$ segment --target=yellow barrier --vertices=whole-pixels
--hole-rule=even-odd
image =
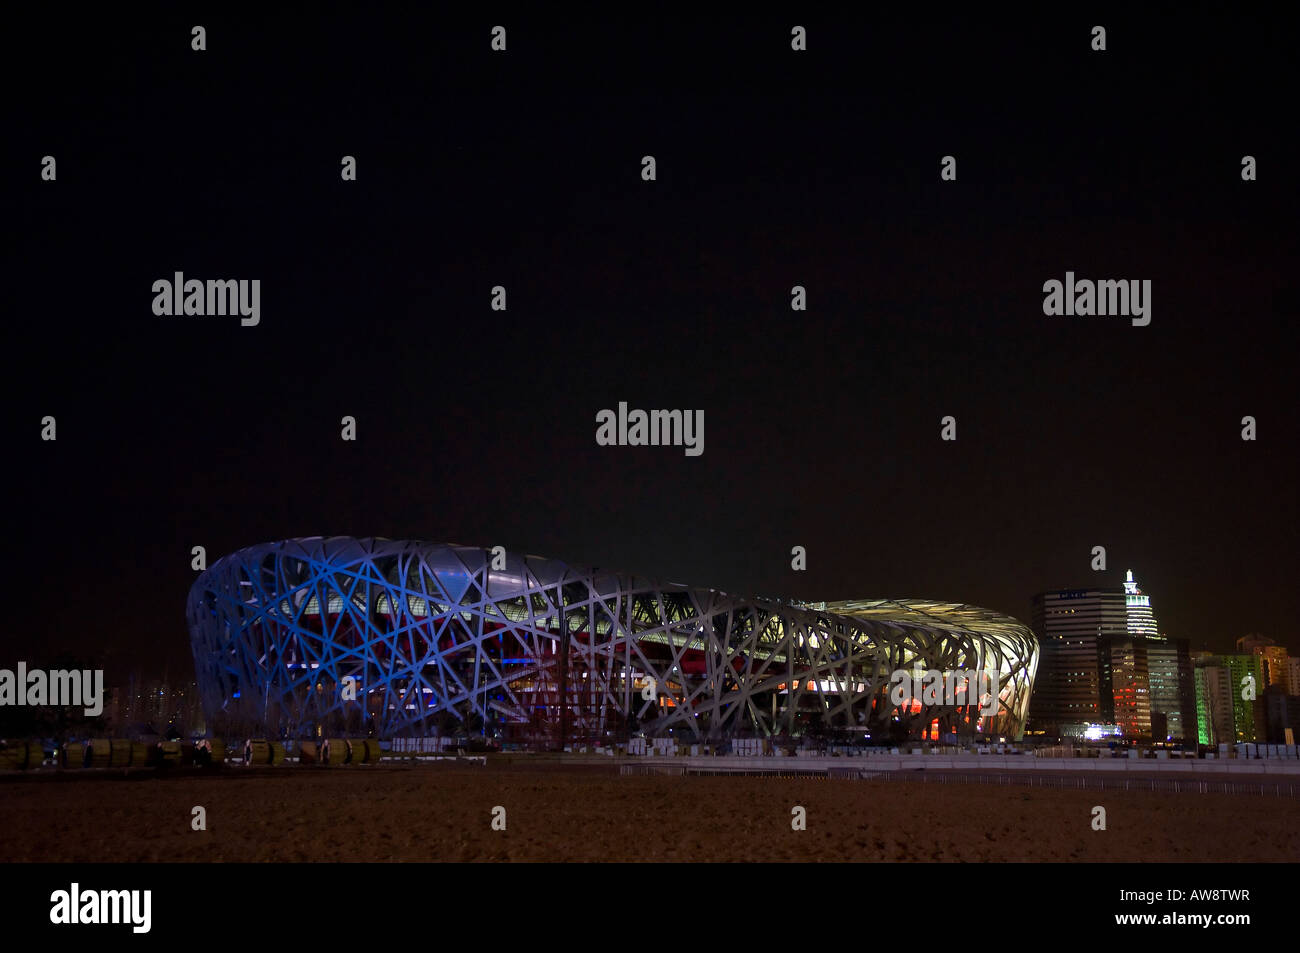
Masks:
[[[21,770],[41,767],[44,760],[44,754],[43,747],[40,742],[30,741],[11,740],[0,747],[0,770]]]
[[[322,753],[321,759],[322,763],[333,765],[342,765],[348,762],[350,751],[349,743],[344,739],[332,738],[326,740],[322,745],[328,745],[328,753]]]
[[[132,764],[133,746],[129,740],[114,739],[110,740],[109,767],[127,767]]]
[[[166,765],[173,766],[178,766],[183,763],[184,745],[178,741],[165,741],[161,743],[161,762]]]
[[[91,739],[88,743],[92,753],[89,767],[101,768],[110,766],[112,762],[112,740],[101,738],[99,739]]]

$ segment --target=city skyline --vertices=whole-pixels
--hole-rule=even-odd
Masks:
[[[189,657],[188,634],[182,621],[179,625],[180,646],[166,645],[161,652],[132,650],[123,640],[100,646],[91,645],[81,650],[68,646],[53,650],[44,650],[33,644],[25,657],[29,660],[56,660],[62,656],[69,664],[92,661],[103,665],[111,678],[123,679],[133,676],[166,682],[168,674],[184,673],[186,678],[193,678],[192,661]],[[1242,624],[1228,630],[1217,624],[1212,627],[1220,633],[1219,637],[1200,640],[1173,631],[1161,621],[1159,632],[1160,636],[1187,640],[1192,651],[1231,654],[1239,641],[1246,636],[1264,635],[1295,656],[1300,655],[1300,643],[1288,644],[1284,633],[1276,633]],[[1088,573],[1095,578],[1087,585],[1061,586],[1060,591],[1100,587],[1115,588],[1124,585],[1124,577],[1133,570],[1106,570]],[[1008,612],[997,606],[989,606],[1034,628],[1035,634],[1041,637],[1042,633],[1033,625],[1032,596],[1020,613]],[[766,593],[763,597],[781,599],[793,602],[826,600],[806,600],[777,593]],[[1160,618],[1166,617],[1165,599],[1161,598]],[[1115,577],[1119,580],[1109,584],[1096,581]],[[979,605],[974,600],[945,600]],[[11,650],[16,659],[24,653]],[[735,590],[709,586],[726,592]],[[745,591],[743,595],[757,595]]]
[[[1112,728],[1116,738],[1160,743],[1166,740],[1177,745],[1214,744],[1226,737],[1231,743],[1280,739],[1283,727],[1293,724],[1297,713],[1296,685],[1300,685],[1300,657],[1289,655],[1287,648],[1261,633],[1250,633],[1235,640],[1235,651],[1219,652],[1192,648],[1186,639],[1168,636],[1153,615],[1151,597],[1140,586],[1132,570],[1126,570],[1121,586],[1039,592],[1031,618],[1034,634],[1042,650],[1034,649],[1039,661],[1027,670],[1038,669],[1032,681],[1034,706],[1017,706],[1021,726],[1025,712],[1029,713],[1029,734],[1034,737],[1099,739],[1110,736]],[[203,707],[199,703],[200,683],[183,671],[179,681],[164,674],[161,679],[136,669],[126,677],[124,684],[109,686],[102,699],[103,719],[92,719],[84,725],[99,724],[101,729],[139,734],[151,723],[156,731],[203,732],[205,723]],[[443,553],[479,553],[475,558],[505,561],[507,554],[410,542],[333,538],[289,541],[269,547],[264,551],[309,552],[325,543],[325,551],[333,553],[328,562],[359,557],[358,544],[391,554],[378,561],[386,565],[399,553],[420,551],[421,547]],[[934,611],[946,612],[959,607],[926,601],[858,600],[831,602],[769,601],[760,598],[755,605],[785,606],[781,611],[830,611],[832,620],[844,612],[887,620],[911,603],[908,612],[921,622]],[[231,576],[237,566],[257,563],[262,557],[249,556],[263,550],[256,548],[224,558],[224,575]],[[1234,687],[1245,673],[1254,673],[1259,702],[1240,700]],[[998,616],[978,607],[961,606],[986,624],[996,623]],[[1092,665],[1091,677],[1067,680],[1083,682],[1081,687],[1061,689],[1060,675],[1086,675]],[[1005,616],[988,631],[1000,631],[1008,625],[1028,633],[1028,626]],[[286,645],[299,646],[299,639],[314,640],[310,627],[288,637]],[[697,590],[697,597],[720,597],[725,601],[742,598],[711,590]],[[331,618],[342,609],[345,601],[329,596]],[[387,596],[378,596],[378,612],[391,615]],[[313,619],[320,616],[315,595],[305,610]],[[228,690],[210,682],[208,690],[227,695],[223,710],[229,705]],[[1028,682],[1002,700],[1019,697],[1023,703]],[[931,727],[926,715],[917,724],[925,727],[921,737],[929,737]],[[562,566],[554,561],[529,557],[535,565]],[[1083,653],[1063,647],[1072,645],[1082,636]],[[783,713],[779,721],[787,730],[795,724]],[[240,667],[230,669],[230,675],[240,681],[244,676]],[[439,658],[421,663],[436,668],[446,664]],[[774,702],[772,726],[759,728],[764,732],[778,727]],[[864,683],[865,698],[881,691]],[[197,584],[191,595],[192,614],[200,590]],[[381,627],[372,634],[381,645],[385,638]],[[502,688],[514,686],[515,675],[502,682]],[[904,667],[923,664],[921,655]],[[636,585],[653,585],[653,581],[638,579]],[[12,679],[14,673],[0,671],[0,675]],[[1061,672],[1062,667],[1086,671]],[[842,729],[853,722],[840,720]],[[324,574],[320,582],[333,577]],[[828,728],[838,723],[832,718]]]

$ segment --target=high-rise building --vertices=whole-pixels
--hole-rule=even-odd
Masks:
[[[1103,685],[1109,683],[1114,723],[1120,727],[1123,738],[1151,738],[1152,714],[1149,681],[1149,664],[1146,637],[1125,635],[1103,638],[1101,642],[1103,653]]]
[[[1195,662],[1199,734],[1203,744],[1230,744],[1262,740],[1266,732],[1261,707],[1255,704],[1266,688],[1266,667],[1264,656],[1252,654],[1215,654],[1206,652],[1199,654]]]
[[[1133,572],[1128,570],[1124,585],[1127,631],[1132,636],[1154,637],[1158,635],[1158,627],[1150,603],[1150,597],[1141,591],[1134,580]]]
[[[1040,663],[1030,703],[1028,722],[1029,729],[1057,737],[1082,723],[1114,724],[1113,696],[1102,688],[1109,689],[1110,660],[1103,657],[1103,638],[1127,633],[1127,619],[1122,589],[1089,588],[1047,591],[1037,594],[1032,601],[1031,624],[1040,644]]]
[[[1265,731],[1261,741],[1272,744],[1295,743],[1295,739],[1300,739],[1300,697],[1288,695],[1280,685],[1270,685],[1257,701],[1256,705],[1263,709]],[[1288,742],[1287,732],[1289,728],[1292,741]]]
[[[1175,743],[1195,743],[1197,736],[1195,683],[1188,640],[1155,635],[1110,636],[1101,640],[1103,670],[1102,685],[1108,685],[1113,705],[1114,723],[1121,728],[1123,737]]]
[[[1201,745],[1216,746],[1223,743],[1232,744],[1236,741],[1233,725],[1232,689],[1227,668],[1214,662],[1215,657],[1209,653],[1200,653],[1195,662],[1195,686],[1197,710],[1198,740]]]
[[[1278,645],[1273,639],[1259,634],[1251,634],[1238,639],[1236,643],[1239,654],[1251,654],[1259,656],[1264,660],[1267,685],[1278,685],[1287,694],[1295,694],[1295,687],[1290,684],[1288,668],[1289,658],[1286,648]]]
[[[1241,654],[1249,654],[1255,652],[1257,649],[1276,645],[1275,641],[1258,633],[1253,633],[1241,637],[1236,640],[1237,651]]]
[[[1162,637],[1148,596],[1140,590],[1130,570],[1122,586],[1046,591],[1033,597],[1032,624],[1041,644],[1041,660],[1029,711],[1029,729],[1051,736],[1078,734],[1081,724],[1119,725],[1125,737],[1151,738],[1155,719],[1159,738],[1192,741],[1196,693],[1187,641]]]
[[[1152,716],[1152,739],[1191,744],[1197,741],[1196,700],[1194,676],[1189,641],[1185,639],[1171,639],[1162,636],[1147,640],[1147,656]],[[1158,721],[1164,721],[1163,734],[1158,728]]]
[[[1253,654],[1233,654],[1221,656],[1229,671],[1229,677],[1233,686],[1233,724],[1237,742],[1250,742],[1261,740],[1263,733],[1262,726],[1258,724],[1255,700],[1262,695],[1267,685],[1265,660],[1262,656]]]

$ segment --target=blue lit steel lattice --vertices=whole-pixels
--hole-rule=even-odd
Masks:
[[[187,612],[200,691],[208,723],[289,736],[315,735],[319,731],[361,729],[386,737],[463,730],[470,719],[479,730],[518,740],[598,740],[632,731],[702,740],[729,737],[794,737],[816,729],[879,738],[901,719],[917,727],[939,720],[942,730],[1020,738],[1038,656],[1038,645],[1027,625],[985,609],[953,603],[886,600],[807,604],[734,596],[715,590],[658,584],[629,574],[575,569],[554,560],[506,553],[503,568],[492,569],[492,551],[471,547],[393,540],[314,537],[250,547],[223,558],[199,576],[190,593]],[[999,713],[980,719],[977,709],[929,706],[901,711],[888,700],[889,672],[919,666],[932,670],[981,669],[998,672]],[[344,699],[347,678],[353,679],[356,700]]]

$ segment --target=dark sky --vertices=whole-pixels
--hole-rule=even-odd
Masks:
[[[374,535],[494,546],[729,591],[812,599],[911,597],[972,602],[1027,619],[1031,595],[1046,588],[1118,583],[1133,568],[1167,633],[1216,650],[1258,630],[1300,651],[1293,606],[1297,575],[1297,198],[1291,33],[1266,20],[1242,21],[1180,7],[1069,13],[950,13],[701,18],[696,7],[636,8],[634,20],[579,23],[546,11],[427,17],[304,7],[285,13],[184,12],[162,5],[89,16],[58,11],[12,24],[7,43],[8,340],[9,611],[0,666],[63,649],[147,671],[191,671],[184,612],[194,544],[216,557],[246,545],[300,535]],[[244,329],[236,317],[154,316],[151,283],[178,270],[188,277],[261,279],[261,325]],[[704,410],[706,451],[596,446],[595,413],[618,405]],[[1123,317],[1045,317],[1042,283],[1076,275],[1152,281],[1152,324],[1140,329]],[[789,50],[791,24],[808,27],[809,52]],[[489,28],[507,26],[508,52],[491,53]],[[957,156],[958,181],[939,182],[942,155]],[[1107,52],[1089,50],[1094,22],[1108,27]],[[1242,155],[1257,156],[1259,181],[1240,181]],[[340,441],[342,415],[358,418],[358,442]],[[357,156],[358,181],[340,181],[341,156]],[[1107,547],[1109,572],[1090,571],[1092,546]],[[58,442],[39,440],[43,415],[57,416]],[[807,286],[808,311],[790,311],[792,285]],[[808,547],[808,571],[791,571],[791,546]],[[192,24],[207,27],[207,52],[190,50]],[[488,308],[495,284],[508,288],[508,312]],[[39,181],[44,154],[57,157],[57,182]],[[942,416],[957,417],[958,441],[940,441]],[[658,181],[640,180],[643,154],[657,157]],[[1258,418],[1258,441],[1239,439],[1245,414]]]

